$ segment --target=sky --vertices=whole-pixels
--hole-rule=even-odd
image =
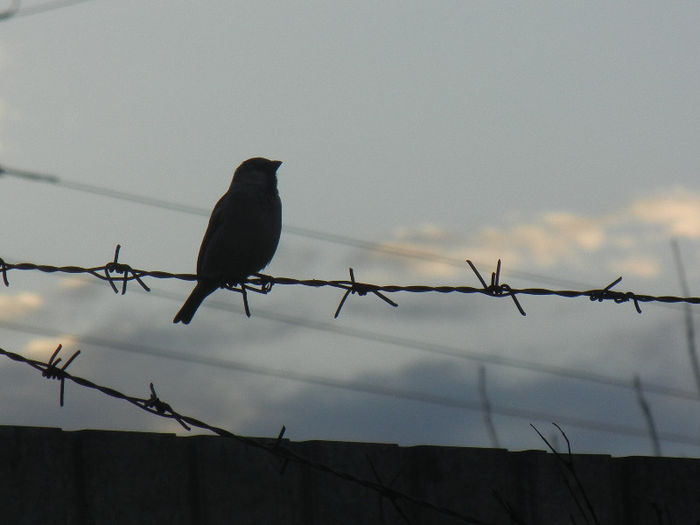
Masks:
[[[0,20],[0,166],[59,177],[53,184],[0,174],[0,257],[9,262],[100,267],[121,244],[120,261],[139,269],[191,273],[211,208],[228,187],[234,168],[247,158],[260,155],[284,161],[278,173],[285,230],[267,274],[304,279],[347,279],[350,266],[358,280],[377,284],[480,285],[464,261],[470,258],[487,278],[502,259],[502,281],[512,286],[583,290],[601,288],[622,276],[616,290],[661,295],[682,295],[672,241],[677,241],[691,295],[700,295],[700,8],[695,2],[576,3],[434,2],[212,2],[91,0],[80,2],[22,2],[16,15]],[[13,270],[0,293],[0,348],[45,361],[60,342],[65,356],[80,348],[70,372],[135,396],[149,396],[148,383],[178,411],[244,435],[276,436],[283,424],[288,438],[525,449],[546,448],[529,423],[562,445],[551,421],[563,427],[576,452],[622,455],[652,455],[652,444],[633,380],[639,378],[666,456],[700,456],[700,405],[689,357],[683,307],[643,303],[641,316],[631,304],[521,295],[522,317],[510,300],[475,295],[394,293],[395,309],[372,295],[349,297],[338,319],[332,317],[342,295],[338,290],[277,286],[267,295],[250,295],[251,319],[244,317],[240,295],[222,290],[209,297],[189,327],[171,322],[191,288],[190,282],[149,279],[150,294],[132,285],[123,296],[90,277]],[[91,391],[68,384],[64,408],[58,406],[58,386],[24,366],[0,359],[0,424],[186,433],[180,426]],[[83,184],[188,207],[189,213],[73,189]],[[484,391],[491,405],[496,439],[488,432],[483,407]],[[694,305],[690,317],[697,332],[700,308]]]

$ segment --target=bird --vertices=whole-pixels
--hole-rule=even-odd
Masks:
[[[255,156],[242,162],[235,171],[228,191],[219,199],[213,210],[199,251],[197,263],[197,284],[174,318],[173,323],[189,324],[204,299],[222,285],[244,282],[247,277],[265,268],[273,258],[280,238],[282,217],[281,202],[277,187],[277,170],[283,162]]]

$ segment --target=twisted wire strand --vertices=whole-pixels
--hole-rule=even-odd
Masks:
[[[443,293],[480,294],[492,297],[510,297],[521,315],[526,314],[517,297],[526,295],[537,296],[553,296],[565,298],[586,297],[595,302],[611,301],[618,303],[632,302],[637,312],[642,313],[640,303],[683,303],[691,305],[700,304],[700,297],[684,297],[668,295],[657,296],[632,292],[623,292],[611,289],[622,281],[621,276],[603,288],[587,290],[557,290],[542,288],[515,288],[500,282],[501,260],[498,261],[496,271],[491,274],[491,281],[488,285],[471,261],[467,262],[481,283],[481,287],[468,286],[394,285],[382,285],[357,281],[355,277],[354,270],[350,268],[350,279],[335,280],[303,279],[256,274],[242,283],[222,283],[221,287],[242,293],[247,314],[250,314],[247,303],[246,291],[268,294],[274,285],[286,286],[297,285],[316,288],[329,287],[343,290],[344,294],[335,313],[337,318],[349,295],[354,294],[362,296],[373,294],[391,306],[399,305],[385,295],[401,292],[418,293]],[[175,273],[159,270],[149,270],[137,269],[118,261],[120,246],[117,245],[113,260],[101,266],[85,267],[72,265],[68,266],[57,266],[24,262],[12,264],[0,258],[0,272],[4,285],[9,287],[8,272],[15,270],[35,270],[48,273],[86,274],[109,283],[115,293],[119,293],[118,283],[122,294],[126,293],[128,281],[136,281],[146,292],[151,290],[143,279],[147,277],[159,279],[175,279],[187,281],[197,281],[197,275],[188,273]]]
[[[209,431],[219,436],[237,441],[254,448],[263,450],[284,461],[283,468],[290,462],[332,475],[347,482],[372,490],[393,503],[403,501],[470,524],[487,525],[486,523],[474,517],[405,493],[376,481],[366,480],[344,471],[337,470],[322,462],[305,457],[280,444],[285,431],[284,425],[276,441],[271,445],[257,439],[239,435],[222,428],[208,424],[194,417],[178,413],[171,405],[158,398],[154,385],[150,384],[150,398],[141,398],[125,394],[115,389],[98,384],[88,379],[70,374],[66,369],[81,352],[77,351],[60,369],[57,365],[62,359],[57,357],[62,348],[60,344],[46,363],[28,358],[19,354],[0,348],[0,354],[14,361],[26,364],[39,371],[44,378],[61,380],[60,402],[63,407],[64,382],[70,381],[83,387],[96,390],[105,395],[128,402],[137,407],[156,416],[175,420],[187,431],[194,427]]]

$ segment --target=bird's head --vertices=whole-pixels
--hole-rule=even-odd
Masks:
[[[261,157],[255,157],[246,160],[235,170],[232,185],[240,186],[261,187],[269,191],[275,190],[277,186],[277,182],[276,171],[283,162],[276,160],[271,160]]]

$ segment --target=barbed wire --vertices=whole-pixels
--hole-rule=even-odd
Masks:
[[[483,413],[487,410],[495,415],[531,421],[557,421],[570,427],[633,437],[648,437],[649,432],[643,428],[621,423],[584,418],[572,413],[556,413],[518,406],[489,403],[488,409],[484,407],[484,403],[469,398],[441,395],[414,389],[392,387],[372,382],[349,380],[253,364],[239,359],[209,357],[197,352],[178,351],[150,345],[127,343],[95,336],[68,334],[61,330],[52,329],[43,324],[39,326],[32,326],[0,320],[0,328],[47,336],[53,338],[67,337],[79,344],[88,345],[144,356],[152,356],[158,358],[277,378],[357,393],[363,393],[460,410]],[[700,447],[700,437],[670,432],[659,432],[658,437],[661,442],[677,443]],[[690,399],[697,402],[697,395],[691,393]],[[652,389],[645,383],[645,392],[650,393]],[[624,384],[628,388],[634,390],[634,385]]]
[[[205,217],[210,217],[211,209],[162,199],[147,195],[119,190],[99,185],[84,183],[49,174],[11,167],[0,164],[0,176],[10,176],[20,181],[40,183],[71,190],[151,207]],[[302,227],[286,223],[281,227],[284,233],[295,235],[324,242],[347,246],[376,253],[382,253],[386,255],[438,263],[460,268],[465,263],[462,259],[422,249],[378,242],[332,232]],[[560,286],[572,286],[581,287],[586,286],[576,281],[511,269],[508,274],[518,278]]]
[[[472,294],[476,293],[496,298],[510,297],[521,315],[527,315],[517,297],[521,295],[552,296],[567,298],[587,297],[592,301],[598,302],[611,301],[618,304],[632,302],[637,312],[642,313],[640,303],[658,302],[671,303],[700,304],[700,297],[658,296],[618,291],[611,289],[622,281],[621,276],[603,288],[588,290],[556,290],[540,288],[514,288],[507,284],[500,282],[501,268],[501,260],[497,262],[496,271],[491,273],[490,283],[488,285],[476,267],[469,259],[465,261],[477,277],[483,287],[461,286],[396,285],[381,285],[356,281],[353,268],[349,268],[350,280],[299,279],[258,274],[241,283],[222,283],[222,287],[242,294],[246,315],[251,316],[247,298],[247,291],[268,294],[274,285],[298,285],[317,288],[324,287],[336,288],[345,291],[335,312],[334,317],[338,317],[348,297],[355,294],[362,296],[373,294],[391,306],[398,307],[397,303],[388,298],[385,294],[401,292],[422,293],[451,293]],[[196,282],[197,274],[175,273],[159,270],[142,270],[118,261],[121,246],[117,245],[112,260],[101,266],[90,267],[45,265],[25,262],[13,264],[0,258],[0,271],[4,285],[9,287],[8,272],[12,270],[36,270],[48,273],[86,274],[109,283],[115,293],[119,293],[118,283],[121,287],[121,294],[125,294],[128,282],[135,281],[146,291],[150,291],[150,287],[142,280],[147,277],[162,279],[176,279]]]
[[[176,421],[187,431],[194,427],[209,431],[219,436],[234,440],[257,449],[263,450],[283,461],[281,473],[289,462],[295,463],[317,471],[326,473],[348,482],[365,488],[375,492],[391,503],[402,517],[406,517],[402,509],[397,506],[399,502],[409,503],[464,522],[479,525],[489,525],[474,517],[411,495],[383,484],[370,458],[367,459],[377,481],[366,480],[344,471],[337,470],[324,463],[303,456],[286,447],[281,444],[286,429],[284,425],[273,444],[268,444],[262,440],[239,435],[222,428],[211,425],[193,417],[179,413],[169,403],[162,401],[158,396],[152,382],[149,386],[150,394],[149,398],[141,398],[125,394],[113,388],[98,384],[88,379],[70,374],[66,369],[82,353],[78,349],[61,367],[57,366],[63,359],[58,356],[63,346],[59,344],[47,362],[38,361],[4,349],[0,347],[0,354],[16,362],[23,363],[39,371],[44,378],[60,380],[60,406],[64,406],[65,381],[70,381],[83,387],[95,390],[108,396],[125,401],[151,414]]]

